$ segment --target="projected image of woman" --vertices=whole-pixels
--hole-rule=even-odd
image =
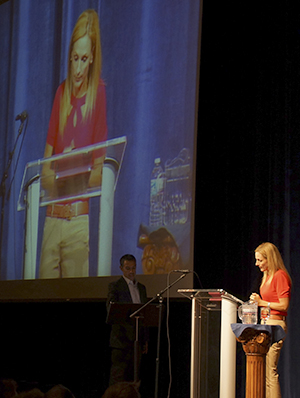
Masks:
[[[45,159],[53,155],[68,152],[75,149],[107,140],[106,105],[105,86],[100,77],[101,73],[101,51],[99,21],[97,13],[93,10],[86,10],[79,17],[74,28],[70,42],[68,56],[68,67],[67,78],[59,87],[55,96],[49,126],[44,154]],[[47,207],[42,246],[39,274],[39,278],[84,277],[89,276],[89,203],[87,199],[59,203]],[[93,160],[91,173],[89,177],[89,186],[97,186],[101,183],[104,152],[97,152],[97,156]],[[57,188],[55,184],[55,173],[50,163],[44,165],[42,173],[42,187],[49,192]]]

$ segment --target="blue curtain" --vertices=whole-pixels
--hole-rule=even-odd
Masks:
[[[3,52],[0,62],[2,72],[0,77],[2,104],[0,118],[1,147],[0,152],[0,172],[2,176],[18,132],[19,122],[15,122],[15,116],[26,109],[29,115],[28,125],[18,143],[6,183],[8,188],[16,167],[16,171],[9,200],[5,199],[5,213],[1,279],[21,279],[24,244],[24,212],[17,212],[16,207],[24,168],[26,163],[43,157],[49,119],[55,92],[58,86],[66,78],[67,54],[69,41],[75,22],[82,11],[91,7],[99,13],[103,58],[102,77],[106,83],[107,101],[108,139],[127,135],[128,143],[116,191],[114,220],[113,265],[112,273],[118,273],[118,260],[125,252],[133,253],[139,259],[143,251],[136,246],[140,224],[148,224],[149,216],[150,178],[155,158],[160,157],[163,163],[177,156],[182,148],[189,148],[192,156],[194,142],[197,69],[199,18],[199,1],[171,0],[127,0],[64,0],[29,0],[15,1],[11,0],[0,6],[0,34],[5,38]],[[90,275],[96,275],[97,251],[95,247],[97,240],[97,217],[92,217],[90,228],[90,244],[91,248]],[[92,211],[97,212],[100,207],[95,199],[92,203]],[[44,213],[42,208],[40,224],[42,229]],[[17,156],[20,150],[20,158],[17,164]],[[42,234],[40,230],[39,246]]]

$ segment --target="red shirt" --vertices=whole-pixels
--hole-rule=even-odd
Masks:
[[[54,101],[50,120],[47,138],[47,143],[52,146],[55,154],[63,153],[64,149],[70,146],[74,143],[74,149],[83,147],[101,142],[106,141],[107,137],[106,108],[106,100],[105,87],[103,81],[100,79],[98,87],[95,108],[91,116],[87,118],[85,122],[82,119],[81,106],[85,104],[86,95],[80,98],[77,98],[72,95],[71,100],[72,110],[68,118],[63,135],[59,134],[59,124],[60,102],[64,88],[65,82],[62,83],[57,90]],[[73,121],[75,113],[77,113],[77,122],[74,128]]]
[[[279,303],[279,298],[289,298],[290,300],[291,294],[291,282],[286,272],[282,270],[278,270],[274,275],[270,283],[268,283],[270,277],[267,277],[266,281],[260,289],[260,294],[263,300],[270,302],[274,302]],[[280,311],[271,309],[271,314],[275,314],[287,316],[287,312]]]
[[[60,104],[65,85],[65,81],[58,87],[53,104],[49,125],[47,139],[47,143],[53,147],[53,155],[63,153],[65,149],[78,149],[90,145],[99,143],[107,140],[106,104],[106,100],[105,87],[103,82],[100,78],[97,93],[95,107],[90,116],[84,121],[82,117],[81,107],[86,103],[86,95],[78,99],[72,95],[71,100],[72,109],[66,123],[63,135],[59,133],[59,126]],[[55,166],[56,170],[62,170],[70,168],[70,159],[66,160],[59,160]],[[94,151],[92,158],[87,160],[87,162],[92,162],[92,159],[99,158],[105,154],[105,148]],[[71,181],[72,188],[74,192],[74,182]],[[63,197],[66,193],[60,193]],[[76,124],[73,121],[75,116]],[[88,199],[84,199],[86,202]]]

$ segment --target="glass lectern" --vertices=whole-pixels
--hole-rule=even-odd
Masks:
[[[236,340],[231,328],[231,324],[236,322],[237,316],[237,305],[244,303],[222,289],[179,289],[178,292],[192,301],[191,332],[191,363],[190,386],[190,398],[235,398],[236,360]]]
[[[74,201],[100,196],[100,204],[98,250],[98,276],[106,276],[111,275],[111,261],[113,228],[114,196],[127,142],[126,137],[121,137],[79,149],[30,162],[26,165],[23,176],[18,202],[18,210],[26,210],[24,269],[24,279],[35,279],[36,273],[39,208],[57,203]],[[91,185],[92,176],[96,174],[96,167],[102,167],[102,178],[94,179]],[[97,159],[104,159],[103,167],[97,165]],[[48,183],[51,177],[51,184]]]

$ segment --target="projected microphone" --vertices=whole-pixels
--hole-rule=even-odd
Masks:
[[[20,120],[22,123],[27,119],[28,115],[27,111],[25,109],[23,112],[17,115],[15,119],[16,121]]]
[[[188,270],[173,270],[173,272],[187,273],[191,273],[194,271]]]

